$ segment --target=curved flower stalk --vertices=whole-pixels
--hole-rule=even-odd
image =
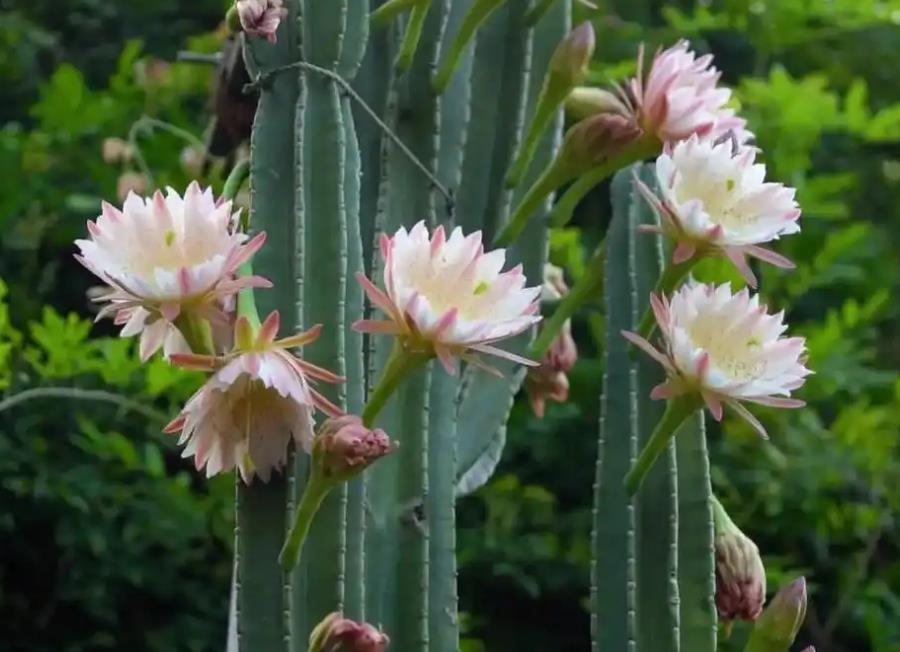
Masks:
[[[230,321],[220,306],[244,287],[271,287],[268,281],[256,276],[234,278],[237,268],[252,257],[265,241],[265,233],[250,238],[236,229],[239,212],[232,212],[231,201],[216,202],[210,189],[203,191],[194,181],[182,197],[170,187],[165,196],[159,191],[147,200],[130,193],[121,211],[104,201],[101,216],[87,223],[90,239],[74,241],[80,252],[75,258],[109,286],[109,290],[94,300],[106,304],[99,312],[98,319],[112,315],[124,337],[140,334],[140,356],[144,361],[162,347],[166,355],[210,349],[209,322],[221,324]]]
[[[743,403],[753,403],[782,408],[801,408],[805,402],[790,397],[791,392],[801,387],[811,371],[805,367],[805,339],[800,337],[781,337],[786,330],[782,313],[772,315],[746,289],[734,294],[728,284],[717,286],[689,283],[681,287],[670,299],[651,294],[651,306],[662,336],[661,350],[636,333],[623,331],[623,336],[659,362],[666,371],[667,380],[652,390],[651,398],[669,400],[666,411],[646,447],[626,480],[629,490],[635,492],[649,468],[685,419],[705,404],[717,421],[722,419],[724,406],[728,406],[749,423],[762,437],[767,438],[766,430]]]
[[[722,255],[732,261],[750,285],[756,287],[757,281],[747,262],[748,256],[760,259],[782,268],[793,268],[793,262],[761,246],[782,236],[799,232],[798,220],[801,212],[795,199],[796,190],[779,183],[765,182],[766,166],[755,162],[756,148],[736,146],[728,138],[717,141],[692,137],[667,149],[656,161],[656,174],[660,191],[659,197],[639,180],[635,181],[645,198],[659,213],[662,219],[662,228],[646,227],[645,230],[664,233],[676,243],[672,263],[682,266],[682,278],[689,266],[684,264],[705,255]],[[669,293],[674,287],[659,287],[660,291]]]
[[[179,445],[185,445],[182,457],[194,457],[197,470],[205,467],[207,477],[237,467],[244,482],[249,484],[255,474],[267,483],[273,470],[281,469],[286,462],[291,438],[307,451],[311,451],[313,436],[313,413],[318,410],[332,416],[342,416],[342,411],[313,388],[315,382],[339,383],[343,379],[326,370],[296,358],[288,349],[313,343],[321,330],[319,326],[283,339],[276,339],[279,326],[279,312],[272,312],[256,331],[245,316],[237,317],[234,330],[235,349],[224,356],[189,354],[174,354],[170,361],[177,366],[214,372],[205,384],[189,399],[180,415],[167,426],[165,432],[180,433]]]
[[[362,274],[356,275],[370,300],[384,312],[389,320],[360,320],[352,327],[361,332],[390,334],[398,337],[405,351],[429,357],[437,357],[450,375],[457,373],[457,359],[461,358],[486,370],[497,373],[481,361],[478,354],[492,355],[530,366],[536,363],[496,347],[494,343],[518,334],[540,321],[538,298],[540,287],[525,288],[526,280],[520,265],[502,273],[506,251],[500,248],[485,254],[480,231],[464,236],[460,228],[455,228],[448,239],[440,226],[431,235],[422,221],[409,231],[401,227],[392,238],[382,234],[380,247],[384,262],[384,291],[378,288]]]

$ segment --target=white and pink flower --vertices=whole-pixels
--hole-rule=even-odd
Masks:
[[[314,382],[338,383],[343,379],[328,371],[293,356],[287,349],[311,344],[318,336],[321,328],[317,326],[296,335],[276,340],[280,320],[278,311],[271,313],[256,333],[244,316],[235,321],[235,350],[224,356],[178,354],[172,355],[171,362],[182,367],[213,372],[211,377],[188,401],[179,416],[166,427],[165,432],[180,432],[179,445],[184,445],[183,457],[193,457],[197,471],[205,467],[207,477],[237,468],[246,484],[256,475],[267,483],[272,472],[285,466],[291,439],[309,453],[313,439],[313,416],[316,409],[332,417],[342,416],[342,411],[314,388]]]
[[[464,236],[460,228],[455,228],[447,239],[443,227],[436,228],[431,236],[422,221],[408,231],[401,227],[392,238],[382,234],[380,246],[384,262],[384,292],[362,274],[357,275],[370,300],[386,314],[389,320],[362,320],[353,325],[358,331],[390,334],[405,338],[413,345],[437,356],[449,373],[456,373],[456,357],[483,367],[476,353],[492,355],[528,365],[535,363],[493,346],[497,342],[521,333],[540,320],[538,298],[540,287],[528,288],[520,265],[502,273],[506,250],[500,249],[485,253],[480,231]]]
[[[739,147],[735,150],[733,141],[724,139],[717,142],[692,136],[665,151],[655,162],[659,197],[638,180],[638,186],[647,199],[661,213],[662,230],[676,242],[673,258],[675,263],[681,263],[695,256],[710,254],[725,255],[734,263],[751,286],[756,286],[756,280],[745,258],[751,256],[783,268],[793,268],[790,260],[760,245],[800,231],[798,222],[801,212],[795,199],[796,190],[779,183],[765,182],[766,166],[755,162],[756,150],[750,147]],[[655,226],[644,230],[659,231]]]
[[[802,401],[790,397],[791,392],[802,386],[806,377],[812,372],[805,367],[805,340],[801,337],[781,337],[787,328],[783,321],[783,312],[772,315],[745,289],[733,294],[728,284],[718,286],[688,283],[675,292],[671,300],[651,294],[651,303],[662,337],[662,351],[656,348],[641,336],[624,330],[624,336],[659,362],[667,372],[667,380],[653,389],[651,396],[655,399],[669,399],[692,393],[698,393],[717,421],[722,419],[724,405],[728,405],[765,437],[765,429],[742,403],[747,402],[782,408],[796,408],[805,405]]]
[[[94,300],[105,303],[97,318],[113,315],[116,323],[123,326],[121,336],[141,335],[140,354],[144,361],[162,347],[167,355],[191,350],[178,325],[180,318],[194,317],[220,323],[229,320],[220,308],[221,302],[245,287],[270,287],[270,282],[255,276],[235,278],[237,268],[252,257],[266,240],[263,232],[250,240],[236,228],[239,212],[232,213],[232,202],[216,202],[210,189],[203,192],[195,181],[187,189],[183,198],[170,188],[165,196],[159,190],[148,200],[129,193],[121,211],[104,201],[101,216],[87,223],[90,239],[75,242],[81,253],[75,258],[108,285],[110,291]]]
[[[276,34],[281,21],[286,17],[287,13],[282,0],[238,0],[235,5],[242,28],[245,32],[259,36],[272,43],[276,42]]]
[[[644,131],[655,136],[664,143],[672,143],[696,135],[718,138],[730,132],[742,144],[754,136],[746,128],[746,121],[735,114],[727,105],[731,97],[731,90],[718,85],[721,74],[712,64],[712,55],[696,56],[685,39],[672,46],[657,53],[648,74],[644,78],[643,47],[638,58],[637,75],[619,90],[620,100]]]

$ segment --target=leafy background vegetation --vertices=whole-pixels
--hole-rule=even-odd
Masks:
[[[211,68],[173,61],[179,48],[214,52],[221,40],[222,0],[105,3],[101,0],[0,0],[0,262],[0,401],[34,388],[73,387],[89,393],[79,399],[44,396],[0,402],[0,647],[14,651],[215,650],[223,648],[230,570],[232,481],[200,479],[159,429],[198,381],[161,363],[137,364],[133,342],[116,338],[109,323],[94,324],[86,294],[94,281],[72,259],[72,244],[103,198],[114,200],[123,166],[103,163],[100,143],[109,136],[126,138],[137,120],[149,115],[201,137],[208,117]],[[812,607],[800,640],[826,652],[900,652],[900,453],[900,313],[897,306],[900,253],[900,2],[872,0],[725,0],[714,2],[605,1],[592,16],[600,38],[593,80],[605,84],[632,72],[638,42],[653,48],[686,36],[699,50],[712,52],[752,126],[773,176],[799,188],[803,233],[778,245],[799,264],[794,274],[761,268],[762,292],[770,303],[788,309],[793,329],[808,337],[813,377],[802,392],[811,405],[800,412],[763,411],[773,440],[761,443],[743,424],[728,420],[712,434],[715,488],[737,521],[761,546],[773,588],[801,572],[810,579]],[[587,650],[590,503],[601,367],[597,343],[603,320],[597,304],[577,317],[575,331],[583,355],[572,375],[572,400],[536,421],[522,400],[514,408],[505,459],[492,483],[460,505],[460,558],[467,650]],[[552,258],[576,278],[608,220],[607,189],[601,188],[584,203],[572,227],[553,233]],[[191,176],[180,161],[185,141],[166,131],[145,129],[136,134],[156,185],[184,186]],[[742,633],[738,627],[730,649],[737,649]]]

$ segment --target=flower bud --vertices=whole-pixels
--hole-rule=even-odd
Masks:
[[[119,178],[117,182],[117,196],[120,201],[124,201],[132,192],[136,194],[141,195],[147,191],[148,185],[147,178],[142,174],[135,172],[124,172]]]
[[[569,390],[569,381],[566,373],[561,371],[554,371],[542,366],[530,369],[525,381],[524,387],[534,413],[539,418],[544,418],[546,401],[550,400],[561,403],[568,400]]]
[[[591,21],[585,21],[566,36],[557,47],[552,56],[549,66],[549,71],[552,78],[552,83],[556,83],[567,88],[571,88],[583,82],[587,75],[589,64],[593,56],[595,45],[595,35]]]
[[[632,119],[616,114],[602,113],[587,118],[575,124],[567,131],[560,154],[561,163],[570,174],[577,175],[603,163],[621,153],[643,133],[640,128]]]
[[[617,95],[611,92],[600,88],[579,86],[573,89],[569,94],[566,100],[566,109],[571,116],[579,120],[601,113],[609,113],[627,116],[630,110]]]
[[[334,612],[325,617],[313,631],[310,637],[309,652],[381,652],[386,649],[390,641],[387,635],[367,623],[360,623],[344,618],[339,612]]]
[[[283,0],[237,0],[235,7],[243,30],[249,34],[253,34],[265,39],[271,43],[276,43],[276,33],[281,21],[287,14],[287,10],[283,6]]]
[[[202,175],[205,157],[204,149],[196,145],[191,145],[182,149],[179,159],[182,169],[186,174],[192,177],[199,177]]]
[[[806,580],[802,576],[781,589],[758,619],[745,652],[774,652],[787,651],[793,642],[805,618],[807,602]]]
[[[132,151],[131,147],[127,142],[120,138],[111,138],[103,139],[102,148],[102,157],[105,163],[110,164],[128,163],[132,156]]]
[[[541,302],[555,302],[560,300],[569,290],[568,286],[565,281],[564,270],[557,266],[547,262],[544,266],[544,271],[543,282],[541,290]]]
[[[324,478],[336,482],[342,482],[348,480],[382,457],[392,452],[396,446],[382,429],[370,429],[364,426],[360,418],[354,415],[345,416],[328,419],[323,425],[313,444],[313,458],[318,470]]]
[[[765,602],[766,583],[765,570],[756,544],[735,527],[728,531],[717,535],[715,540],[716,560],[716,602],[720,618],[725,621],[738,620],[752,621],[757,619],[761,613]]]

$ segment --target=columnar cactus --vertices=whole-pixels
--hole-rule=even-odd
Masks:
[[[238,0],[227,21],[240,35],[251,91],[259,94],[249,164],[237,165],[219,201],[196,186],[143,201],[131,195],[121,211],[107,205],[80,245],[82,262],[111,286],[102,315],[114,315],[126,336],[140,333],[143,358],[161,349],[171,362],[212,373],[167,430],[180,433],[185,453],[209,474],[238,470],[233,623],[240,652],[346,651],[453,652],[459,648],[455,545],[455,501],[488,481],[503,449],[507,414],[529,366],[535,366],[527,388],[539,417],[546,397],[565,401],[568,371],[577,359],[569,321],[580,305],[602,293],[607,325],[595,494],[591,604],[594,651],[603,652],[714,652],[718,640],[715,514],[731,523],[712,495],[702,407],[719,420],[727,407],[766,435],[746,403],[790,408],[806,374],[803,339],[785,338],[781,315],[769,315],[750,293],[688,280],[697,258],[725,255],[755,287],[747,255],[787,268],[790,262],[761,245],[798,230],[793,190],[765,181],[743,122],[729,107],[710,57],[696,57],[685,42],[664,51],[616,92],[581,88],[595,41],[589,22],[572,29],[571,2],[546,0]],[[538,298],[546,263],[548,222],[565,223],[574,204],[592,186],[612,174],[612,224],[582,278],[567,292],[561,278],[551,284],[558,304],[542,326]],[[721,550],[719,610],[726,619],[758,617],[766,584],[756,546],[740,533],[740,551]],[[790,645],[802,619],[805,593],[791,603],[790,626],[772,636],[779,605],[769,611],[752,645]],[[233,212],[230,203],[248,172],[251,194],[250,216]],[[579,119],[564,136],[561,107],[568,99]],[[551,193],[572,181],[553,209]],[[655,167],[638,162],[658,155]]]

